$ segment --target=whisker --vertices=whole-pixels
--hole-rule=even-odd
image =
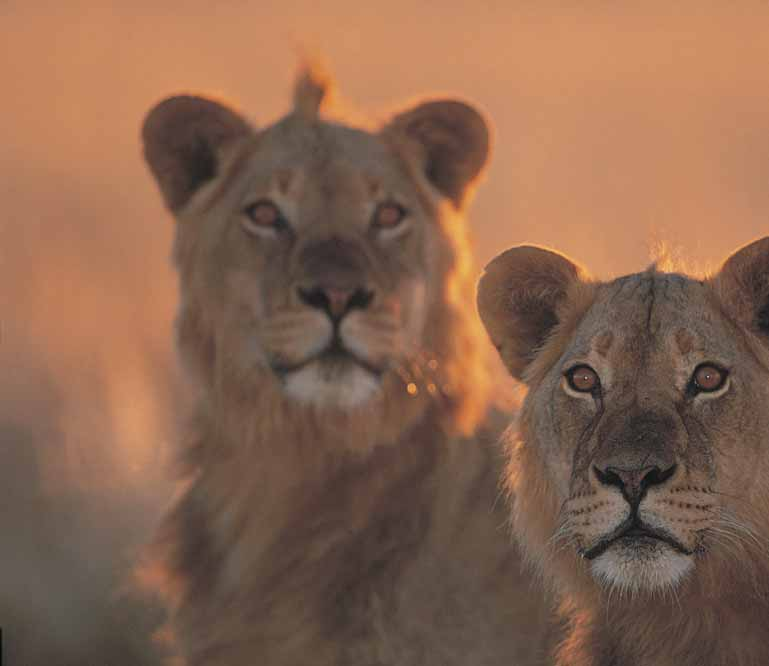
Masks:
[[[712,535],[718,535],[722,540],[721,544],[728,543],[734,548],[738,549],[741,556],[744,553],[745,541],[738,535],[728,530],[721,527],[712,526],[707,531]]]
[[[723,521],[722,524],[731,527],[734,531],[735,536],[740,536],[748,542],[753,544],[762,550],[769,546],[769,540],[758,535],[751,529],[747,526],[733,520],[729,520],[727,521]]]

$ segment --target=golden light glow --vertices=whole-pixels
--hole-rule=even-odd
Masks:
[[[13,0],[0,8],[3,96],[0,232],[0,303],[3,307],[0,352],[5,384],[0,414],[48,442],[55,434],[64,444],[39,447],[45,486],[53,490],[75,482],[94,487],[135,484],[157,474],[174,435],[171,325],[176,298],[174,276],[168,265],[172,222],[140,158],[139,129],[145,111],[160,98],[177,91],[199,90],[235,101],[257,125],[264,125],[288,110],[291,81],[299,56],[290,43],[321,55],[340,85],[339,104],[380,121],[418,96],[459,96],[482,108],[494,128],[494,156],[470,213],[470,229],[476,241],[476,265],[460,267],[474,276],[488,259],[510,245],[527,242],[557,248],[602,274],[637,270],[649,263],[649,247],[659,239],[700,267],[713,266],[732,249],[767,231],[766,143],[769,108],[769,41],[765,37],[769,7],[757,3],[744,6],[655,3],[549,6],[533,3],[448,3],[436,24],[433,6],[399,2],[381,6],[334,0],[321,10],[307,0],[291,5],[231,3],[216,8],[218,30],[211,30],[211,4],[198,2],[149,8],[142,4],[77,2],[45,7]],[[452,299],[465,308],[468,295],[452,285]],[[393,34],[410,49],[392,49]]]

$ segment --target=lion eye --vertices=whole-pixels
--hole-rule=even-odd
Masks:
[[[285,221],[276,205],[267,200],[260,200],[246,207],[243,212],[245,217],[244,222],[244,226],[247,231],[254,232],[269,230],[276,230],[281,228],[285,225]]]
[[[597,373],[593,369],[586,365],[579,365],[570,369],[566,374],[566,378],[570,387],[574,390],[578,392],[590,393],[596,390],[600,385],[600,380]]]
[[[396,203],[388,202],[379,205],[374,214],[372,224],[375,228],[384,229],[391,229],[397,227],[403,220],[407,213],[404,207]]]
[[[705,363],[698,366],[695,370],[692,377],[692,382],[697,392],[714,392],[721,388],[724,384],[728,375],[727,371],[714,365]]]

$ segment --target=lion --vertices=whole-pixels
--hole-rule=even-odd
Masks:
[[[169,636],[180,663],[190,666],[286,665],[425,666],[538,664],[546,652],[548,607],[523,568],[504,527],[506,510],[497,500],[503,460],[497,439],[506,421],[492,403],[486,336],[471,306],[475,285],[464,213],[489,152],[489,128],[481,113],[456,100],[428,100],[396,115],[374,131],[330,119],[327,107],[329,80],[310,67],[297,78],[293,110],[272,125],[258,131],[229,105],[187,94],[162,101],[149,112],[143,127],[144,153],[166,204],[176,219],[174,256],[181,283],[176,343],[196,396],[189,435],[178,455],[187,484],[162,524],[143,578],[161,592],[169,609]]]
[[[556,657],[561,666],[740,666],[769,664],[769,456],[765,455],[769,431],[769,240],[768,236],[736,251],[714,275],[701,279],[652,265],[648,270],[606,282],[592,281],[583,269],[564,256],[545,249],[523,245],[502,253],[488,265],[478,287],[478,311],[509,372],[529,388],[515,426],[507,437],[509,464],[505,485],[515,496],[512,521],[527,558],[560,594],[571,628]]]

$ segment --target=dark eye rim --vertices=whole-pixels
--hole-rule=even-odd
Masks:
[[[601,390],[601,382],[599,374],[590,366],[585,363],[578,363],[565,371],[564,375],[570,388],[576,392],[587,394],[595,394]],[[596,376],[596,384],[589,389],[582,389],[576,386],[574,382],[574,376],[579,369],[586,368]]]
[[[372,228],[379,230],[389,230],[399,228],[405,219],[409,214],[409,210],[404,206],[396,201],[392,200],[387,200],[379,203],[376,207],[373,214],[371,224]],[[395,224],[389,225],[382,225],[377,222],[378,215],[383,207],[393,207],[397,209],[400,215],[399,219]]]
[[[702,393],[713,393],[718,391],[723,388],[729,377],[729,370],[720,364],[713,362],[702,362],[697,365],[693,371],[689,383],[689,392],[695,395]],[[718,385],[712,388],[704,388],[696,380],[697,375],[700,370],[708,367],[715,368],[721,375],[721,380]]]
[[[269,199],[264,198],[254,201],[243,208],[242,212],[248,220],[254,223],[255,228],[266,229],[272,229],[278,231],[284,231],[290,229],[290,225],[284,216],[279,206]],[[274,223],[270,225],[265,225],[257,224],[252,215],[253,210],[260,206],[270,206],[276,211],[276,218]]]

